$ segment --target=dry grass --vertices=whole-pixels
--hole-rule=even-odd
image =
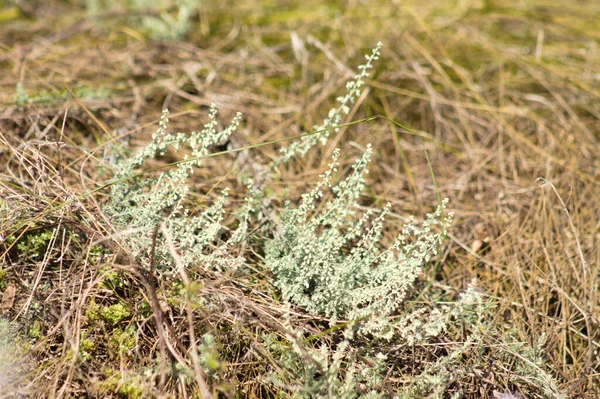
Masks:
[[[206,297],[218,298],[216,308],[196,311],[168,285],[138,271],[100,211],[106,191],[88,194],[108,178],[103,158],[116,144],[140,147],[154,130],[161,108],[170,108],[172,131],[196,130],[205,120],[207,106],[214,101],[226,121],[238,110],[244,113],[244,124],[232,141],[233,148],[298,135],[320,122],[365,52],[380,39],[385,46],[375,74],[351,115],[353,120],[378,114],[407,124],[423,134],[440,193],[450,198],[456,220],[439,269],[427,268],[425,279],[446,296],[461,290],[475,276],[498,305],[498,324],[511,324],[522,341],[534,344],[544,334],[548,366],[569,397],[594,398],[600,396],[600,83],[598,5],[592,1],[565,4],[557,0],[521,2],[464,2],[472,7],[449,7],[442,1],[389,6],[375,2],[289,2],[279,8],[258,0],[206,5],[194,19],[195,27],[184,40],[172,42],[149,41],[120,10],[91,20],[82,8],[63,2],[41,2],[14,19],[0,20],[0,202],[0,288],[4,317],[15,322],[29,354],[18,366],[28,369],[6,387],[0,375],[0,397],[97,397],[149,395],[191,397],[190,384],[165,376],[167,359],[180,357],[196,366],[193,379],[205,397],[273,397],[263,373],[281,367],[262,346],[261,333],[281,334],[285,308],[274,299],[276,295],[258,262],[242,282],[208,272],[192,274]],[[272,196],[293,198],[314,182],[336,146],[342,147],[347,164],[371,141],[377,153],[369,175],[372,196],[363,199],[365,207],[391,202],[397,218],[390,223],[390,236],[408,214],[423,215],[438,202],[421,142],[393,124],[380,120],[345,128],[328,145],[286,169]],[[473,370],[471,383],[463,386],[469,397],[490,398],[503,389],[517,390],[510,365],[492,362],[487,370]],[[200,205],[217,185],[234,187],[231,206],[245,195],[228,162],[209,160],[192,183]],[[209,376],[186,354],[204,332],[216,332],[227,360],[214,366],[219,379]],[[271,159],[278,148],[269,145],[235,156],[245,166]],[[292,319],[317,333],[322,322],[297,311]],[[153,376],[137,373],[135,362],[156,363]],[[165,332],[155,329],[157,312],[164,316]],[[128,313],[119,318],[116,304],[123,304]],[[139,334],[128,334],[127,326],[135,325]],[[416,351],[424,359],[436,353]],[[178,159],[174,153],[159,162]],[[17,86],[25,91],[17,99]]]

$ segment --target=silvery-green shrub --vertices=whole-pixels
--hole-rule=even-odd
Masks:
[[[394,393],[398,398],[444,397],[446,387],[454,381],[470,376],[463,360],[473,349],[485,345],[484,339],[507,340],[497,331],[489,331],[491,310],[487,308],[481,292],[472,284],[457,302],[410,309],[403,307],[423,267],[435,255],[451,223],[452,215],[444,212],[447,201],[443,201],[420,225],[410,220],[389,246],[381,246],[386,216],[391,212],[390,205],[360,213],[358,202],[365,185],[372,149],[369,145],[346,177],[334,184],[339,164],[339,149],[334,152],[333,160],[312,191],[304,195],[296,208],[289,202],[266,238],[265,265],[272,271],[275,283],[285,300],[302,307],[310,313],[354,321],[359,331],[388,339],[394,336],[400,344],[409,346],[424,344],[456,325],[470,331],[465,342],[457,343],[447,356],[441,356],[408,381],[404,389]],[[184,267],[195,265],[209,269],[234,269],[244,266],[243,254],[232,256],[232,246],[248,235],[250,216],[255,209],[256,189],[249,183],[249,193],[243,206],[233,212],[239,216],[239,225],[226,240],[222,238],[226,191],[206,209],[192,211],[185,206],[189,191],[187,179],[209,153],[209,147],[227,140],[240,124],[240,114],[223,130],[217,131],[216,109],[212,106],[208,122],[200,132],[171,134],[167,131],[168,111],[163,112],[159,128],[148,145],[133,156],[117,164],[110,198],[103,210],[125,246],[143,265],[154,261],[163,275],[173,271],[172,247],[177,250],[177,261]],[[293,374],[294,386],[274,375],[271,383],[287,390],[295,390],[298,397],[361,399],[391,397],[378,387],[382,382],[387,354],[379,354],[367,364],[361,347],[353,345],[352,330],[348,329],[342,342],[334,348],[307,345],[301,338],[302,329],[287,325],[289,346],[282,347],[266,334],[264,343],[270,353],[276,354],[288,374]],[[270,170],[296,156],[303,156],[317,144],[326,144],[330,131],[335,131],[359,94],[363,81],[379,54],[380,43],[347,87],[347,92],[312,136],[307,136],[282,149],[281,156],[272,163]],[[523,375],[538,375],[538,381],[545,386],[545,397],[556,397],[557,390],[552,380],[533,359],[538,361],[539,353],[528,354],[524,345],[513,343],[518,356],[507,354],[507,362],[519,358]],[[170,170],[156,175],[140,172],[147,159],[166,154],[168,147],[178,151],[183,145],[189,146],[192,154]],[[205,367],[211,369],[208,354],[214,360],[211,336],[206,336],[200,351]],[[150,259],[154,233],[162,223],[173,246],[167,246],[166,237],[159,233],[156,238],[155,259]],[[272,215],[274,209],[264,209],[258,215]],[[270,207],[270,202],[263,202],[262,207]]]
[[[227,241],[220,243],[219,238],[223,228],[221,224],[225,214],[224,203],[227,190],[210,207],[194,214],[184,205],[190,191],[186,180],[202,163],[203,158],[209,154],[209,147],[228,139],[237,128],[242,117],[239,113],[225,130],[217,131],[217,110],[212,106],[209,115],[209,121],[201,131],[189,134],[181,133],[172,134],[167,131],[168,111],[164,110],[157,131],[148,145],[133,156],[117,164],[115,182],[111,187],[110,200],[103,209],[118,233],[122,232],[126,246],[138,258],[148,261],[153,243],[153,233],[159,224],[165,224],[184,265],[199,264],[201,267],[215,269],[238,268],[243,261],[242,257],[231,255],[230,249],[233,244],[241,239],[246,231],[252,197],[249,196],[243,209],[239,226]],[[156,156],[165,155],[168,147],[178,150],[184,143],[191,148],[191,156],[186,156],[171,170],[163,172],[157,177],[148,177],[136,173],[137,169],[144,165],[145,161]],[[165,267],[171,263],[170,251],[164,241],[164,237],[157,237],[154,262],[166,272]]]
[[[334,152],[333,160],[317,185],[310,193],[303,195],[300,205],[294,209],[289,201],[281,215],[281,233],[267,244],[265,263],[274,272],[276,286],[280,289],[285,299],[304,308],[311,313],[324,315],[336,319],[364,320],[361,331],[390,335],[389,318],[406,297],[425,264],[437,251],[451,223],[452,215],[443,216],[446,200],[419,226],[411,222],[407,223],[391,245],[383,249],[379,245],[383,233],[385,217],[390,211],[389,203],[376,217],[372,209],[359,216],[357,209],[357,201],[365,185],[365,175],[373,151],[369,145],[362,157],[353,164],[351,173],[342,181],[334,185],[331,180],[338,167],[339,149]],[[324,189],[329,189],[333,194],[332,198],[323,203]],[[439,231],[434,231],[433,225],[439,225]]]
[[[304,156],[313,147],[317,144],[325,145],[331,133],[331,132],[338,133],[340,129],[340,125],[343,117],[348,115],[350,111],[350,106],[357,100],[361,93],[365,78],[369,77],[374,61],[379,59],[382,43],[378,42],[376,46],[369,55],[365,55],[366,63],[358,67],[359,71],[351,80],[346,83],[346,94],[337,98],[337,105],[330,109],[327,116],[321,124],[313,126],[313,130],[314,134],[307,135],[298,140],[291,143],[287,146],[281,148],[281,156],[275,160],[271,166],[274,167],[291,159],[295,156]]]

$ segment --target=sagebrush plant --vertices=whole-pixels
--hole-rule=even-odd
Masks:
[[[368,166],[374,152],[370,144],[366,146],[363,154],[352,166],[350,173],[335,184],[341,151],[336,148],[332,161],[313,189],[304,195],[296,207],[288,200],[283,211],[259,208],[272,207],[271,202],[257,201],[265,187],[248,182],[248,194],[241,209],[231,211],[240,217],[231,233],[223,238],[225,207],[226,191],[205,209],[189,209],[186,205],[189,188],[186,181],[209,153],[211,147],[228,139],[242,121],[239,113],[225,129],[217,130],[217,110],[213,105],[209,113],[209,121],[200,132],[168,133],[168,110],[163,112],[158,129],[149,144],[135,155],[117,163],[110,198],[104,208],[117,237],[142,265],[156,265],[161,277],[173,277],[174,284],[178,284],[176,267],[198,268],[235,275],[257,267],[246,263],[244,250],[233,251],[234,246],[259,230],[256,226],[267,225],[272,231],[258,238],[255,243],[264,243],[264,266],[271,272],[273,285],[279,290],[286,306],[292,303],[310,314],[325,316],[332,325],[343,319],[350,323],[336,344],[315,346],[303,341],[304,328],[287,324],[286,344],[281,344],[270,334],[262,334],[265,349],[280,363],[279,372],[271,373],[268,380],[273,386],[300,398],[380,398],[393,396],[385,385],[387,353],[368,353],[363,346],[367,339],[384,348],[392,338],[401,347],[425,346],[450,330],[468,332],[467,340],[412,375],[395,397],[442,397],[450,385],[470,376],[471,371],[463,366],[464,358],[484,347],[485,332],[502,342],[502,334],[488,328],[493,313],[474,281],[457,301],[427,306],[407,305],[408,298],[419,294],[415,284],[423,268],[438,252],[451,224],[453,215],[444,211],[449,200],[444,200],[419,224],[410,219],[389,246],[381,246],[386,218],[391,211],[391,206],[359,212],[359,199],[367,183]],[[360,94],[360,89],[382,47],[378,44],[353,80],[346,87],[347,92],[312,135],[308,135],[282,149],[279,157],[270,164],[270,173],[277,173],[277,166],[304,155],[316,144],[326,144],[330,131],[337,131],[343,117]],[[192,152],[170,170],[153,176],[154,171],[139,172],[146,160],[165,154],[169,146],[177,151],[185,144]],[[207,334],[198,349],[202,366],[211,378],[220,378],[221,366],[213,335]],[[538,373],[546,383],[552,379],[527,358],[522,369]],[[210,298],[196,294],[195,304],[208,310]],[[549,398],[556,392],[552,387],[543,394]],[[277,214],[279,219],[262,216]],[[460,387],[452,390],[460,396]]]
[[[202,162],[203,157],[209,154],[209,146],[226,141],[237,128],[241,120],[241,113],[237,114],[229,126],[217,133],[217,110],[213,104],[209,113],[209,121],[200,132],[168,134],[168,110],[164,110],[157,131],[148,145],[132,157],[116,164],[115,183],[111,187],[111,198],[104,210],[118,231],[127,231],[124,235],[127,245],[134,253],[147,259],[152,247],[152,231],[163,220],[168,222],[169,231],[176,241],[176,247],[181,252],[183,263],[188,265],[195,261],[200,261],[208,267],[236,268],[244,261],[242,257],[231,257],[228,249],[247,232],[248,220],[254,208],[256,194],[252,194],[252,182],[248,181],[249,195],[246,200],[240,225],[230,239],[207,252],[208,246],[214,244],[222,228],[221,223],[225,212],[223,205],[227,190],[223,191],[223,196],[213,206],[194,217],[190,217],[191,211],[183,206],[189,190],[186,180]],[[367,61],[359,67],[359,73],[346,84],[346,94],[338,99],[339,104],[331,109],[323,123],[315,127],[315,134],[306,136],[281,149],[281,156],[271,163],[271,168],[286,162],[296,155],[305,155],[311,147],[318,143],[325,144],[331,130],[337,131],[343,116],[348,114],[351,106],[360,94],[365,80],[378,57],[383,43],[379,42],[370,55],[365,56]],[[169,146],[177,151],[183,145],[190,145],[192,152],[190,158],[184,157],[175,170],[163,173],[158,179],[138,177],[135,172],[148,159],[165,154]],[[165,259],[170,259],[169,250],[161,238],[156,248],[156,260],[165,265]]]
[[[423,266],[435,254],[451,223],[452,215],[442,216],[447,200],[443,201],[434,213],[428,215],[421,229],[411,222],[405,225],[403,231],[388,248],[383,249],[378,246],[383,234],[385,217],[390,211],[389,203],[375,218],[371,209],[361,216],[357,216],[357,201],[365,185],[365,176],[372,153],[372,146],[367,146],[365,153],[352,167],[352,171],[348,177],[336,185],[332,185],[332,179],[339,166],[339,150],[334,151],[333,160],[326,172],[320,176],[321,180],[311,192],[302,196],[301,204],[294,210],[288,201],[285,211],[281,214],[282,232],[268,243],[265,262],[275,275],[276,284],[285,298],[315,314],[321,314],[335,319],[342,318],[357,320],[365,319],[361,331],[391,337],[389,317],[401,304],[420,273]],[[318,204],[319,199],[323,197],[323,189],[331,189],[334,198],[324,204]],[[440,231],[436,232],[431,228],[435,225],[440,225]]]
[[[249,196],[238,227],[227,241],[221,243],[217,240],[222,229],[221,223],[225,212],[223,205],[227,190],[223,190],[223,195],[209,208],[194,215],[185,205],[189,190],[186,180],[202,162],[203,158],[209,153],[209,147],[225,140],[237,129],[241,117],[240,113],[235,117],[230,125],[221,131],[217,131],[217,110],[213,105],[209,114],[209,121],[200,132],[171,134],[167,132],[168,110],[163,112],[157,132],[152,136],[152,141],[134,156],[118,163],[115,176],[116,182],[111,187],[111,199],[103,209],[117,230],[123,232],[125,243],[137,258],[155,262],[162,273],[175,272],[167,266],[172,265],[170,253],[163,236],[158,237],[155,247],[155,259],[149,259],[153,244],[153,232],[161,222],[165,224],[171,237],[175,238],[182,262],[186,265],[196,262],[212,269],[233,269],[242,264],[242,258],[231,255],[229,249],[246,234],[252,196]],[[191,148],[191,157],[187,156],[171,171],[163,172],[156,178],[137,176],[135,170],[144,164],[145,160],[165,154],[169,146],[177,150],[185,143]]]
[[[277,371],[267,376],[267,381],[278,388],[292,390],[294,398],[308,398],[322,399],[337,398],[341,399],[368,398],[382,398],[387,396],[381,390],[382,375],[385,371],[386,354],[380,353],[372,357],[362,356],[362,360],[358,358],[359,352],[350,342],[354,338],[353,325],[349,325],[343,332],[343,339],[335,348],[331,348],[325,344],[318,346],[310,345],[304,342],[303,335],[304,331],[292,325],[288,320],[286,324],[287,330],[286,338],[288,343],[283,344],[270,334],[263,334],[262,339],[267,349],[274,357],[278,359],[282,367]]]
[[[191,23],[195,8],[199,7],[200,3],[198,0],[129,0],[125,1],[121,0],[86,0],[85,4],[86,8],[90,15],[96,16],[104,12],[113,10],[116,8],[123,7],[127,10],[132,11],[136,11],[142,14],[151,11],[158,12],[159,16],[143,16],[141,20],[141,25],[151,39],[158,40],[173,40],[180,39],[191,30]],[[135,25],[139,25],[139,21],[133,21]]]
[[[338,133],[340,129],[340,125],[343,117],[349,114],[351,105],[357,100],[362,91],[361,89],[364,84],[364,79],[368,77],[375,61],[379,59],[380,54],[383,44],[379,41],[376,46],[369,55],[365,55],[366,63],[358,67],[359,73],[346,83],[346,91],[345,95],[337,98],[338,105],[329,110],[328,115],[321,124],[313,126],[313,134],[304,137],[286,146],[281,148],[281,156],[274,160],[271,165],[272,168],[288,161],[297,155],[304,156],[313,147],[317,144],[325,145],[332,132]]]
[[[343,339],[333,348],[324,343],[319,346],[311,344],[305,339],[306,331],[293,325],[286,319],[286,335],[287,343],[283,344],[271,335],[265,333],[262,338],[268,351],[280,361],[281,369],[268,375],[268,381],[276,387],[291,389],[294,393],[293,398],[347,399],[388,398],[393,397],[385,386],[385,376],[389,371],[390,357],[388,352],[364,350],[364,342],[356,338],[354,332],[356,324],[352,322],[347,325],[343,332]],[[489,310],[474,280],[457,303],[442,306],[439,310],[432,312],[434,320],[422,320],[422,314],[411,313],[407,318],[416,318],[413,331],[402,331],[402,342],[408,347],[425,344],[428,338],[437,336],[441,333],[440,326],[444,328],[451,323],[482,327],[476,322],[485,323]],[[421,374],[413,376],[404,389],[396,391],[394,398],[419,398],[424,396],[442,398],[449,384],[459,379],[470,372],[460,364],[461,356],[466,356],[471,349],[479,350],[481,332],[475,331],[467,342],[459,344],[450,356],[442,356],[435,362],[429,363]]]

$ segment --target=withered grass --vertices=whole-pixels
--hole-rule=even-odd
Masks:
[[[289,2],[277,9],[257,1],[207,3],[194,20],[194,29],[181,42],[150,41],[135,27],[126,11],[115,11],[93,19],[71,2],[39,2],[16,18],[0,21],[0,135],[0,284],[3,317],[14,322],[27,350],[15,373],[0,381],[0,397],[135,397],[135,392],[126,393],[126,381],[131,380],[147,394],[159,397],[273,397],[274,392],[263,376],[279,366],[260,341],[260,333],[283,334],[282,318],[286,312],[260,263],[259,243],[250,240],[243,245],[256,253],[244,280],[199,269],[186,279],[200,282],[187,290],[202,290],[219,305],[210,309],[194,308],[167,283],[140,271],[100,212],[109,190],[90,193],[109,179],[105,156],[120,145],[138,149],[156,129],[161,108],[170,108],[170,131],[197,131],[207,119],[207,108],[214,101],[224,124],[239,110],[245,121],[230,143],[230,149],[306,133],[324,117],[369,49],[380,39],[384,44],[383,55],[348,121],[379,115],[407,124],[427,139],[423,141],[383,119],[345,127],[330,143],[282,170],[282,180],[272,184],[274,202],[296,198],[317,181],[335,147],[341,147],[346,166],[371,142],[376,149],[363,206],[376,208],[391,201],[394,212],[388,223],[390,240],[408,215],[421,217],[436,206],[438,193],[448,198],[456,218],[438,267],[426,266],[423,280],[442,292],[457,293],[474,277],[497,304],[497,323],[514,327],[522,341],[534,344],[544,335],[547,365],[569,397],[595,398],[600,396],[600,41],[599,6],[594,0],[567,4],[557,0],[487,2],[462,10],[439,1],[390,5],[385,2]],[[277,144],[207,160],[191,181],[194,206],[202,207],[224,187],[233,189],[228,204],[233,210],[246,195],[239,173],[251,178],[254,167],[275,157]],[[470,398],[492,398],[507,388],[528,397],[514,381],[511,365],[490,361],[488,369],[472,369],[472,382],[463,388]],[[207,376],[189,350],[204,332],[218,332],[221,381]],[[124,302],[131,314],[115,325],[91,316],[98,308]],[[194,366],[193,383],[167,377],[167,370],[178,358]],[[135,349],[124,353],[111,337],[125,332],[128,324],[136,326]],[[326,322],[293,309],[293,321],[316,333]],[[435,350],[415,349],[411,361],[436,357]],[[158,362],[153,375],[139,375],[136,366]],[[180,160],[181,154],[170,153],[150,166]],[[437,184],[433,184],[424,150],[429,156]],[[32,238],[45,234],[41,244]]]

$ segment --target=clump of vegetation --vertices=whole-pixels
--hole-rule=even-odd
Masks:
[[[256,198],[265,194],[251,194],[244,199],[242,217],[227,239],[223,239],[225,208],[225,196],[218,197],[214,204],[194,215],[185,205],[189,189],[185,181],[208,155],[210,146],[226,141],[240,124],[240,115],[225,129],[217,131],[216,110],[213,105],[209,114],[210,120],[201,132],[168,134],[168,112],[164,110],[158,130],[151,143],[135,155],[118,164],[110,202],[103,209],[117,232],[125,232],[123,243],[137,261],[151,269],[155,267],[161,277],[179,275],[186,287],[187,313],[191,318],[191,306],[205,306],[214,299],[191,291],[188,274],[198,275],[200,270],[242,276],[251,270],[244,254],[232,256],[233,249],[252,236],[253,226],[270,222],[273,233],[257,238],[265,241],[265,266],[273,272],[274,284],[281,292],[283,299],[297,305],[310,314],[327,316],[332,326],[339,320],[349,320],[362,334],[390,340],[396,335],[409,345],[426,344],[430,338],[438,338],[456,323],[474,332],[470,335],[466,346],[426,366],[424,373],[412,376],[413,382],[404,392],[407,397],[418,397],[432,393],[441,395],[450,383],[465,376],[453,369],[462,367],[452,359],[464,356],[472,346],[482,345],[479,329],[486,329],[490,314],[483,309],[481,294],[471,286],[461,300],[438,308],[401,309],[407,297],[419,295],[415,283],[425,264],[437,253],[450,226],[452,215],[443,215],[447,199],[418,228],[411,220],[387,248],[380,247],[385,218],[392,211],[389,203],[373,218],[374,210],[357,216],[358,200],[366,185],[365,175],[372,156],[372,147],[368,145],[363,156],[354,163],[348,176],[336,185],[332,183],[334,173],[338,170],[340,151],[334,151],[333,160],[315,188],[303,196],[300,205],[294,210],[288,200],[283,212],[275,219],[281,226],[272,225],[272,220],[252,220],[251,215],[257,211],[263,215],[274,214],[268,205],[255,210]],[[358,374],[371,375],[367,385],[371,396],[388,397],[373,381],[382,381],[386,372],[381,366],[370,368],[355,359],[365,354],[351,345],[352,327],[348,330],[332,353],[324,346],[318,351],[303,346],[301,336],[290,323],[286,337],[299,360],[288,357],[288,370],[303,388],[304,397],[333,398],[353,398],[360,394]],[[185,155],[174,171],[162,172],[158,178],[145,178],[134,171],[147,159],[166,154],[168,145],[176,151],[188,143],[192,157]],[[352,83],[347,86],[348,94],[339,100],[342,105],[330,112],[324,126],[337,122],[360,93],[360,83],[379,55],[379,44]],[[194,368],[208,376],[214,372],[216,355],[209,349],[213,339],[209,333],[201,346],[191,348],[190,365],[184,373],[191,375]],[[318,143],[326,144],[328,135],[318,131],[319,139],[303,140],[304,146],[281,151],[281,158],[272,164],[277,166],[289,161],[293,154],[305,155],[310,147]],[[116,324],[128,315],[116,304],[108,308],[112,317],[102,314],[109,323]],[[332,199],[322,202],[324,188],[331,190]],[[179,367],[186,370],[187,361],[179,360]],[[282,381],[274,378],[275,386],[284,387]],[[342,378],[342,365],[349,369]],[[557,391],[551,389],[546,393],[551,396]],[[205,379],[197,377],[200,387]]]
[[[157,237],[157,227],[161,224],[165,225],[168,237],[172,238],[182,264],[188,266],[194,263],[202,263],[206,268],[235,269],[241,264],[243,258],[231,256],[231,247],[246,235],[250,207],[246,207],[238,227],[229,240],[219,243],[216,249],[209,246],[217,242],[223,228],[221,224],[225,213],[224,202],[227,191],[209,208],[198,214],[192,216],[192,210],[186,208],[186,201],[189,190],[186,180],[202,162],[209,152],[209,147],[228,139],[239,125],[241,114],[237,115],[229,126],[221,132],[217,131],[216,109],[212,107],[209,116],[210,120],[200,132],[192,132],[189,138],[185,133],[167,134],[168,110],[164,111],[160,121],[160,126],[149,145],[132,157],[119,164],[115,177],[116,183],[111,184],[111,201],[105,205],[104,211],[117,231],[129,230],[124,239],[127,245],[137,259],[141,259],[145,265],[156,262],[157,268],[163,273],[175,272],[174,268],[165,266],[172,263],[173,259],[164,234]],[[185,156],[174,171],[164,172],[157,178],[145,178],[134,173],[135,168],[142,165],[146,159],[165,154],[169,146],[178,151],[182,144],[189,144],[191,148],[191,157]]]
[[[102,309],[100,314],[103,319],[114,326],[124,319],[130,316],[130,313],[125,304],[121,303],[116,303],[116,304],[105,307]]]
[[[96,17],[116,9],[121,9],[132,14],[130,18],[130,23],[134,29],[142,28],[149,37],[154,40],[173,40],[182,39],[191,29],[191,21],[195,11],[201,6],[200,2],[196,0],[163,0],[159,1],[137,0],[118,1],[112,0],[85,0],[86,8],[89,14]]]
[[[413,286],[425,263],[429,261],[432,254],[436,254],[451,222],[451,216],[441,216],[447,202],[443,202],[436,211],[428,216],[421,230],[412,224],[407,224],[400,235],[385,249],[378,247],[383,233],[385,216],[391,211],[389,203],[376,218],[371,210],[361,217],[357,217],[357,201],[366,184],[364,178],[373,150],[368,146],[365,153],[352,167],[352,173],[338,184],[332,186],[332,176],[339,166],[339,150],[335,152],[332,162],[318,184],[310,193],[303,195],[301,203],[297,209],[292,209],[289,201],[281,217],[282,233],[269,242],[265,262],[275,275],[276,283],[284,298],[314,313],[337,319],[362,320],[367,319],[362,331],[392,337],[393,331],[389,318],[394,311],[399,308]],[[323,188],[331,189],[334,198],[324,204],[317,203],[323,196]],[[432,229],[437,224],[441,224],[441,231],[436,233]],[[321,212],[315,212],[318,204]]]

